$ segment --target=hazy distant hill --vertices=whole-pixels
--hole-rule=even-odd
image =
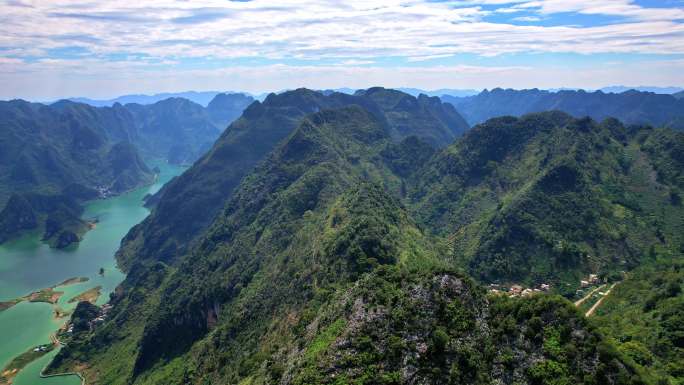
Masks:
[[[8,170],[0,173],[0,178],[7,182],[0,190],[0,204],[4,204],[9,195],[7,191],[57,192],[70,183],[107,186],[108,174],[100,170],[107,165],[101,157],[102,153],[115,148],[117,143],[129,143],[147,156],[165,158],[179,162],[191,162],[206,150],[234,118],[239,115],[254,99],[240,94],[217,94],[207,108],[183,98],[169,98],[150,105],[131,104],[123,105],[117,103],[110,107],[95,107],[85,104],[64,100],[48,105],[17,100],[0,103],[1,148],[0,155],[0,166]]]
[[[634,90],[642,92],[650,92],[660,94],[673,94],[684,91],[684,88],[678,87],[666,87],[644,86],[635,87],[619,86],[611,86],[599,89],[603,92],[608,93],[620,93],[625,92],[630,90]]]
[[[208,150],[223,131],[234,119],[238,117],[246,107],[254,101],[251,97],[240,94],[217,94],[206,108],[189,100],[182,98],[169,98],[149,105],[133,104],[127,104],[123,107],[132,113],[136,136],[133,141],[142,151],[147,156],[167,159],[170,163],[181,164],[191,164]]]
[[[446,95],[457,97],[464,97],[468,96],[477,95],[480,91],[473,89],[449,89],[425,90],[417,88],[398,88],[396,89],[414,96],[418,96],[420,94],[424,94],[430,96],[435,96],[440,97]]]
[[[166,93],[162,93],[150,95],[139,94],[125,95],[116,98],[105,100],[99,100],[81,97],[75,98],[70,98],[69,100],[88,104],[96,107],[107,106],[111,106],[116,103],[125,104],[133,103],[140,104],[151,104],[170,98],[183,98],[189,100],[206,107],[216,95],[222,93],[221,91],[205,91],[201,92],[193,91],[186,91],[188,92]],[[238,95],[247,96],[247,95],[240,93],[234,93]],[[229,92],[228,94],[233,94]]]
[[[92,188],[100,186],[120,192],[149,180],[150,174],[139,162],[137,152],[120,143],[130,143],[133,136],[130,131],[132,116],[124,108],[98,108],[70,102],[61,102],[50,106],[17,100],[8,102],[0,102],[0,159],[0,176],[3,194],[0,205],[4,204],[10,192],[59,192],[65,187],[73,183]],[[139,174],[142,178],[130,178],[124,176],[128,171]],[[127,165],[135,166],[134,170],[125,170]]]
[[[536,89],[518,90],[496,88],[490,91],[486,90],[475,96],[460,98],[448,96],[441,97],[443,101],[453,104],[471,125],[483,122],[491,118],[505,115],[520,116],[529,113],[556,110],[562,111],[577,117],[589,116],[597,120],[614,117],[627,124],[648,124],[656,126],[666,126],[678,129],[684,129],[684,100],[669,95],[635,91],[629,91],[618,94],[601,92],[571,91],[550,92]]]

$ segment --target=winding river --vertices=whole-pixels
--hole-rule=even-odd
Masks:
[[[62,287],[56,287],[55,290],[64,292],[56,305],[36,302],[22,302],[0,313],[0,369],[4,368],[13,358],[38,345],[50,343],[50,335],[66,322],[67,318],[55,319],[54,306],[68,311],[75,307],[75,303],[68,303],[69,299],[91,288],[101,285],[102,289],[97,304],[105,303],[114,289],[124,278],[123,273],[117,269],[114,254],[119,247],[120,241],[130,228],[146,217],[149,211],[141,205],[145,194],[156,192],[166,182],[183,171],[182,167],[164,164],[157,164],[161,171],[157,181],[153,184],[116,197],[94,201],[87,203],[84,218],[95,218],[99,220],[95,228],[87,232],[81,242],[76,246],[63,250],[52,249],[40,241],[40,234],[30,234],[18,239],[0,245],[0,301],[12,300],[38,290],[51,287],[72,277],[88,277],[88,281]],[[13,385],[76,385],[81,383],[77,376],[40,378],[40,371],[58,351],[55,350],[26,366],[13,380]],[[100,268],[104,268],[104,275],[99,274]]]

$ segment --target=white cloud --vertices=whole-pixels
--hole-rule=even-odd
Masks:
[[[513,53],[560,53],[684,54],[684,10],[680,8],[643,8],[628,0],[461,0],[441,2],[413,0],[344,1],[296,0],[238,2],[222,0],[127,0],[92,2],[77,0],[0,0],[0,73],[4,97],[26,94],[27,90],[45,95],[86,94],[150,91],[169,89],[199,88],[220,82],[226,89],[273,90],[301,85],[324,87],[379,84],[395,86],[417,85],[484,87],[498,84],[505,85],[521,79],[551,86],[574,85],[570,80],[582,81],[589,87],[599,72],[596,68],[585,75],[550,68],[520,69],[486,66],[436,67],[427,63],[401,66],[405,62],[419,63],[466,53],[486,58]],[[534,17],[545,18],[563,12],[620,16],[625,21],[599,26],[534,26]],[[187,62],[212,63],[218,67],[225,67],[227,62],[243,63],[254,58],[282,62],[334,63],[326,66],[265,66],[257,60],[254,65],[241,64],[232,68],[191,72]],[[532,23],[524,25],[488,21],[491,14],[519,13],[526,12],[516,19]],[[645,63],[634,76],[646,77],[642,83],[663,84],[662,74],[649,74]],[[84,52],[59,53],[66,47],[80,47]],[[625,76],[620,83],[634,77],[622,70],[614,72]],[[670,83],[682,77],[668,70]],[[201,79],[193,86],[193,73]],[[682,69],[682,65],[671,64],[669,68]],[[398,58],[388,64],[386,58]]]
[[[286,58],[308,59],[339,58],[365,60],[388,56],[415,57],[469,53],[488,56],[514,52],[567,52],[584,53],[607,52],[630,53],[684,53],[684,25],[676,21],[684,16],[684,10],[673,8],[646,9],[632,4],[629,0],[560,0],[510,1],[488,0],[446,2],[442,3],[398,0],[362,1],[284,0],[276,3],[264,0],[233,2],[222,0],[178,1],[167,0],[102,2],[84,3],[75,0],[25,1],[26,6],[0,5],[0,46],[12,50],[15,55],[48,55],[51,49],[67,46],[83,47],[98,55],[133,53],[159,58],[233,58],[260,57],[278,60]],[[483,21],[492,12],[481,9],[483,4],[503,4],[543,14],[562,12],[620,15],[637,19],[602,27],[557,26],[553,27],[523,26]],[[534,21],[531,16],[524,16],[527,21]]]
[[[541,13],[548,14],[568,12],[575,12],[584,14],[621,16],[638,20],[668,20],[668,21],[684,19],[684,9],[675,7],[671,8],[648,8],[639,6],[632,0],[536,0],[525,2],[516,6],[516,8],[537,8]]]
[[[374,64],[375,62],[376,61],[368,60],[361,60],[351,59],[349,60],[345,60],[341,62],[340,61],[340,65],[349,66],[354,66],[363,65]]]
[[[516,17],[512,19],[513,21],[526,22],[534,22],[539,21],[542,19],[540,17],[532,16],[519,16],[521,17]]]

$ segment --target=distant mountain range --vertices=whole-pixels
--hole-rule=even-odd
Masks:
[[[608,87],[604,87],[599,90],[606,93],[621,93],[626,91],[633,90],[644,92],[650,92],[660,94],[673,94],[684,91],[684,88],[680,87],[666,87],[644,86],[633,87],[623,86],[612,86]]]
[[[124,95],[110,99],[93,99],[85,97],[77,97],[67,98],[67,100],[88,104],[95,107],[112,106],[116,103],[125,104],[131,103],[142,104],[152,104],[168,98],[183,98],[189,100],[206,107],[209,103],[216,95],[221,93],[232,94],[240,94],[251,97],[256,100],[263,101],[269,92],[257,94],[252,94],[245,92],[197,91],[185,91],[181,92],[159,93],[150,95],[144,94],[136,94]],[[465,97],[479,94],[482,91],[474,89],[445,89],[427,90],[416,88],[405,87],[396,89],[414,96],[422,94],[429,96],[436,96],[440,97],[444,95],[456,97]],[[673,94],[684,91],[684,88],[678,87],[666,87],[644,86],[635,87],[619,86],[611,86],[598,89],[605,93],[621,93],[629,90],[633,90],[663,94]],[[351,94],[355,93],[357,89],[343,87],[332,89],[322,90],[323,93],[336,92]],[[578,88],[557,88],[547,90],[551,92],[566,91],[576,91],[581,90]],[[282,90],[275,93],[287,92],[289,90]]]
[[[405,92],[414,96],[418,96],[420,94],[424,94],[430,96],[439,96],[447,95],[457,97],[463,97],[475,95],[479,93],[480,91],[472,89],[442,89],[432,90],[428,91],[416,88],[398,88],[399,91]]]
[[[445,95],[442,100],[454,105],[457,109],[471,125],[481,123],[491,118],[505,115],[520,116],[529,113],[556,110],[563,111],[577,117],[589,116],[598,121],[612,116],[628,124],[646,124],[684,129],[684,101],[672,95],[660,94],[632,90],[617,94],[613,93],[577,91],[565,91],[553,92],[536,89],[518,90],[497,88],[490,91],[486,90],[477,95],[459,98]]]
[[[224,93],[220,91],[204,91],[200,92],[194,91],[185,91],[187,92],[167,93],[160,93],[151,95],[139,94],[124,95],[112,99],[102,100],[79,97],[69,98],[66,100],[88,104],[95,107],[112,106],[116,103],[125,104],[133,103],[142,105],[151,104],[170,98],[183,98],[205,107],[213,100],[216,95]],[[227,94],[235,94],[244,97],[250,97],[250,95],[243,93],[239,93],[227,92]]]

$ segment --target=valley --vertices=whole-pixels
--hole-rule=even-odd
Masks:
[[[2,344],[0,351],[0,366],[5,367],[14,358],[38,345],[50,344],[52,335],[67,321],[69,313],[76,305],[71,299],[100,287],[101,291],[96,303],[101,304],[107,301],[109,295],[124,277],[117,267],[113,257],[122,236],[134,225],[145,217],[149,211],[143,206],[143,197],[158,190],[165,182],[182,172],[183,167],[159,163],[160,175],[155,183],[118,196],[92,201],[86,204],[83,216],[87,218],[99,218],[98,226],[87,233],[77,246],[66,250],[54,249],[41,242],[39,235],[30,234],[0,245],[0,301],[8,301],[48,287],[62,294],[56,298],[50,295],[49,303],[23,301],[0,312],[0,325]],[[57,377],[41,380],[38,375],[59,349],[46,354],[35,361],[27,362],[23,370],[15,374],[12,384],[19,385],[51,384],[60,385],[80,384],[78,377]],[[99,274],[99,268],[104,268],[104,275]],[[89,295],[89,299],[96,299],[94,295]],[[73,279],[68,277],[82,277]]]

